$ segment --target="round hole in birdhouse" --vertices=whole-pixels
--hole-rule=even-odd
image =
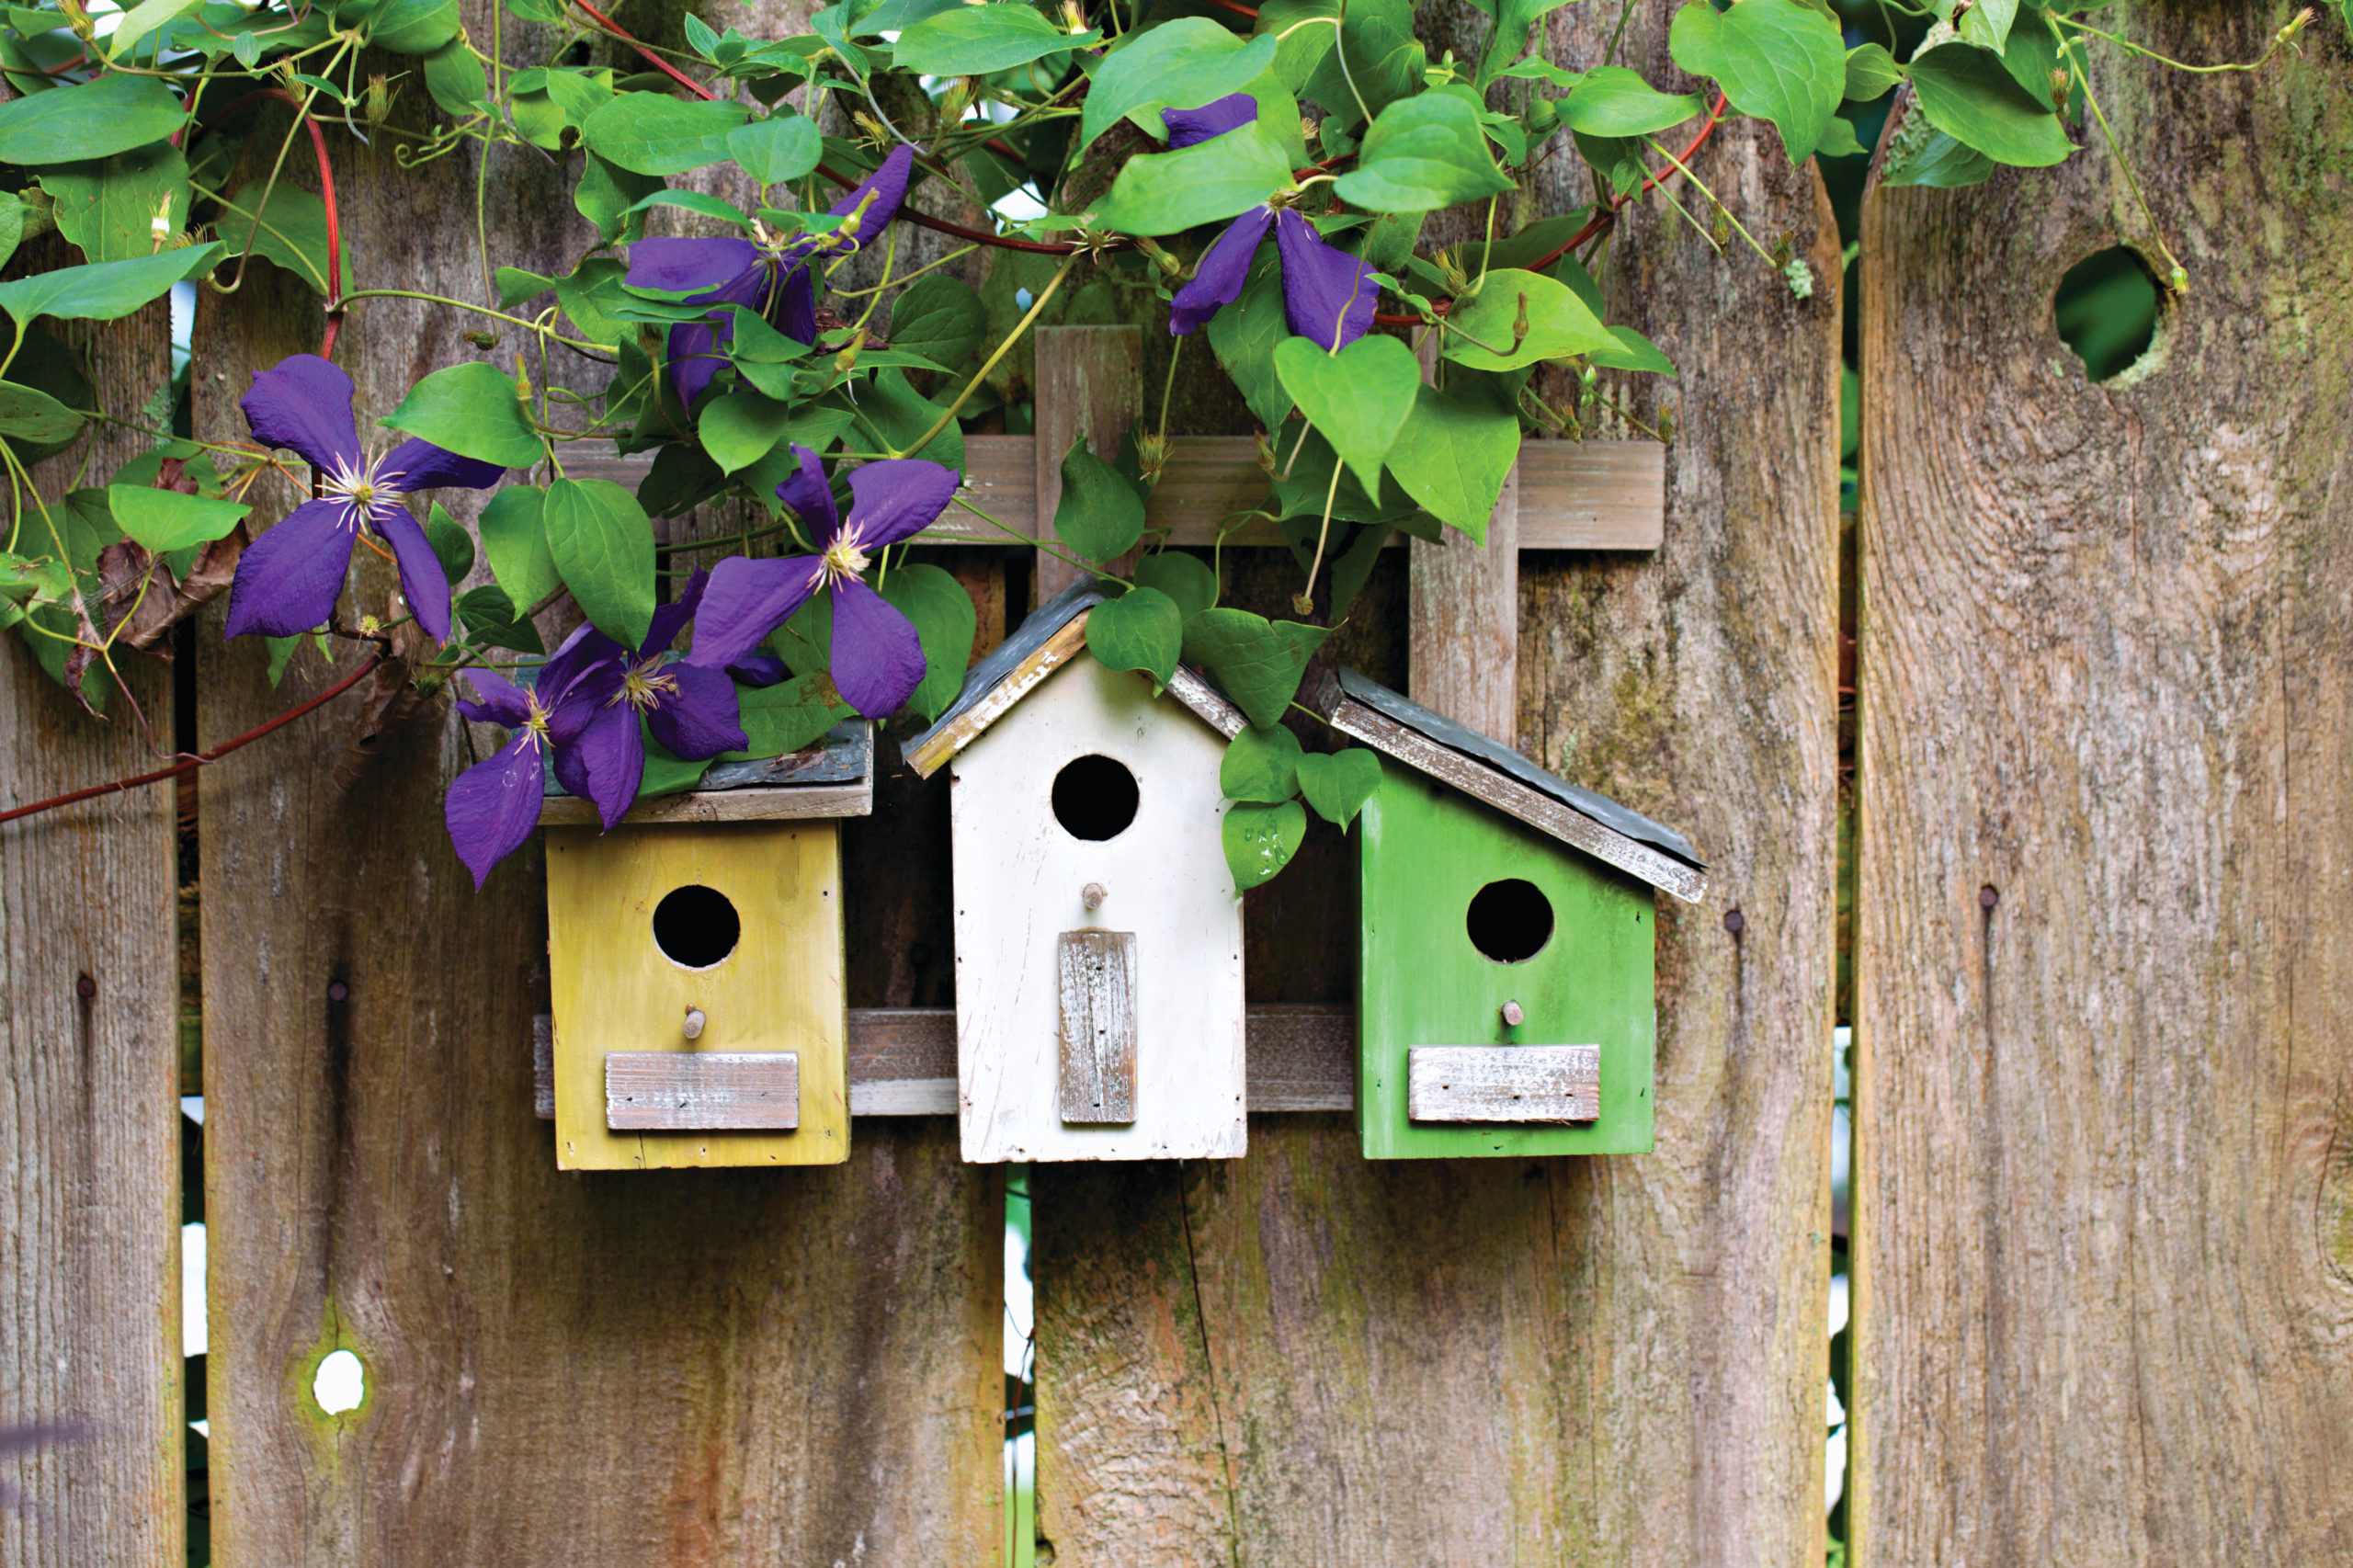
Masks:
[[[653,919],[653,934],[658,949],[674,962],[689,969],[710,968],[726,958],[735,949],[741,934],[740,918],[733,903],[724,895],[704,885],[692,884],[674,889],[657,903]]]
[[[1139,789],[1134,776],[1121,763],[1102,755],[1088,755],[1073,760],[1059,771],[1052,785],[1051,802],[1054,818],[1074,838],[1101,842],[1116,837],[1133,822],[1139,804]]]
[[[1496,962],[1518,963],[1534,956],[1546,945],[1553,930],[1554,919],[1551,904],[1541,891],[1526,880],[1509,879],[1487,883],[1470,902],[1466,924],[1471,941],[1483,955]]]

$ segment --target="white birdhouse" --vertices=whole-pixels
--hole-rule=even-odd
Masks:
[[[1044,606],[973,672],[949,713],[904,750],[920,774],[950,765],[961,1122],[963,1158],[974,1162],[1240,1157],[1246,1149],[1242,910],[1222,850],[1220,762],[1242,715],[1198,677],[1182,669],[1159,700],[1148,675],[1105,669],[1086,653],[1086,612],[1101,597],[1082,585]]]

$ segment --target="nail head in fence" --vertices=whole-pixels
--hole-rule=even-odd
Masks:
[[[1061,933],[1059,952],[1061,1113],[1063,1122],[1080,1124],[1125,1124],[1134,1122],[1136,1024],[1136,935],[1131,932],[1087,929]]]
[[[799,1127],[799,1062],[796,1051],[732,1052],[631,1051],[608,1053],[605,1059],[608,1127],[616,1131],[788,1131]]]
[[[1597,1045],[1507,1046],[1434,1046],[1412,1048],[1408,1052],[1409,1119],[1415,1121],[1530,1123],[1593,1121],[1599,1115],[1599,1049]]]

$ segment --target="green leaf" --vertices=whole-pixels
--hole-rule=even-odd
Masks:
[[[457,0],[388,0],[369,15],[364,27],[371,43],[391,52],[410,55],[428,55],[456,40],[461,28]]]
[[[42,444],[70,441],[85,423],[85,417],[42,392],[10,381],[0,381],[0,435]]]
[[[1376,752],[1361,747],[1353,747],[1336,753],[1302,755],[1297,766],[1298,783],[1308,805],[1344,832],[1366,802],[1380,790],[1382,770]]]
[[[1702,111],[1703,104],[1696,95],[1662,93],[1652,87],[1637,72],[1623,67],[1603,66],[1588,71],[1558,107],[1559,118],[1574,131],[1606,137],[1640,137],[1679,125]]]
[[[511,312],[519,304],[541,294],[554,287],[556,280],[552,278],[502,265],[494,270],[494,279],[499,297],[499,309]]]
[[[1327,353],[1311,338],[1291,337],[1277,347],[1274,357],[1278,375],[1304,417],[1320,429],[1368,491],[1378,489],[1382,463],[1415,403],[1421,378],[1417,360],[1403,340],[1383,335],[1367,335],[1336,355]]]
[[[1482,58],[1475,84],[1482,91],[1504,71],[1505,67],[1529,46],[1531,29],[1549,13],[1565,4],[1568,0],[1505,0],[1495,8],[1496,23]]]
[[[1095,215],[1098,226],[1131,234],[1161,235],[1233,217],[1291,184],[1291,167],[1283,147],[1269,128],[1255,121],[1223,135],[1174,152],[1132,157],[1123,167]]]
[[[467,641],[479,645],[501,648],[534,654],[546,651],[531,621],[522,617],[506,590],[496,585],[483,585],[457,597],[454,608],[465,631]]]
[[[460,455],[509,468],[529,468],[544,453],[519,398],[515,381],[492,364],[472,361],[437,370],[416,383],[396,409],[379,423],[424,438]]]
[[[892,51],[892,65],[903,73],[943,76],[983,75],[1022,65],[1056,52],[1090,47],[1102,41],[1099,32],[1065,33],[1023,0],[1006,0],[990,4],[969,4],[926,17],[903,30]]]
[[[1997,56],[1974,45],[1954,42],[1926,51],[1912,61],[1909,73],[1920,107],[1933,126],[1997,163],[2016,166],[2046,166],[2061,163],[2075,150],[2058,116],[2018,86]]]
[[[483,64],[461,37],[425,57],[424,73],[427,91],[437,106],[449,115],[462,119],[487,111],[488,82]]]
[[[1089,612],[1086,636],[1090,653],[1108,670],[1148,672],[1157,689],[1165,687],[1173,676],[1180,656],[1184,615],[1177,602],[1164,592],[1149,586],[1137,586],[1120,597],[1096,606]]]
[[[2064,94],[2053,88],[2053,73],[2065,74],[2060,44],[2044,12],[2035,9],[2021,9],[2011,28],[2002,55],[2004,67],[2027,96],[2063,113]],[[2076,117],[2080,119],[2080,97],[2076,97]],[[2066,93],[2075,91],[2071,81]]]
[[[482,546],[497,583],[517,605],[527,610],[541,602],[563,584],[550,547],[543,520],[544,492],[534,486],[518,485],[503,488],[493,495],[477,520]]]
[[[697,430],[705,449],[722,472],[733,473],[766,456],[784,436],[790,421],[790,407],[750,388],[740,388],[703,406]]]
[[[896,347],[948,367],[961,366],[973,356],[987,336],[987,309],[972,287],[943,273],[931,273],[915,280],[892,302],[888,340]]]
[[[1216,608],[1193,616],[1185,625],[1183,657],[1208,669],[1226,694],[1254,723],[1268,727],[1279,722],[1297,690],[1310,656],[1329,634],[1329,629],[1289,621],[1276,622],[1241,609]]]
[[[324,296],[327,290],[327,227],[323,199],[283,180],[268,190],[267,199],[256,210],[245,190],[221,201],[226,215],[215,224],[215,231],[242,248],[250,233],[252,251],[294,275]]]
[[[906,704],[929,722],[937,720],[960,693],[977,631],[977,612],[968,591],[946,569],[928,563],[899,564],[887,572],[877,588],[882,597],[904,615],[917,629],[926,663],[926,674]]]
[[[4,265],[15,253],[23,237],[27,213],[26,205],[22,198],[15,193],[0,193],[0,265]]]
[[[65,319],[115,320],[127,315],[168,292],[172,285],[209,270],[227,250],[218,242],[122,261],[97,263],[43,272],[0,284],[0,306],[20,324],[46,314]]]
[[[1834,117],[1829,123],[1816,150],[1817,157],[1843,157],[1866,155],[1870,152],[1859,142],[1852,123],[1843,118]]]
[[[1231,739],[1221,762],[1220,781],[1222,793],[1231,800],[1273,803],[1290,800],[1298,791],[1297,767],[1302,752],[1299,742],[1290,730],[1279,723],[1268,727],[1250,726]]]
[[[914,457],[921,457],[962,472],[966,462],[963,437],[956,420],[950,420],[919,451],[911,448],[938,419],[946,407],[923,397],[909,385],[902,369],[880,369],[860,396],[855,417],[874,432],[884,448]]]
[[[1889,187],[1916,186],[1938,188],[1957,188],[1979,184],[1990,176],[1995,165],[1990,158],[1933,127],[1923,113],[1904,115],[1888,143],[1887,154],[1881,163],[1880,184]]]
[[[143,0],[125,14],[106,44],[108,54],[117,59],[124,59],[148,35],[203,4],[205,0]]]
[[[618,95],[603,74],[569,69],[545,69],[542,79],[548,98],[574,127],[583,126],[598,108],[613,100]]]
[[[0,162],[38,166],[100,159],[166,138],[182,125],[185,116],[179,100],[158,76],[108,74],[82,85],[55,88],[0,103]]]
[[[1089,83],[1075,151],[1082,151],[1123,117],[1133,116],[1145,131],[1160,133],[1159,115],[1149,111],[1166,107],[1193,108],[1244,90],[1273,65],[1279,49],[1271,35],[1245,40],[1214,21],[1190,16],[1124,36],[1104,57]]]
[[[1390,472],[1418,505],[1482,544],[1504,484],[1519,455],[1520,426],[1508,405],[1481,392],[1443,391],[1426,385],[1419,388],[1415,408],[1387,459]]]
[[[454,586],[472,571],[476,559],[476,546],[472,536],[437,501],[430,505],[426,529],[426,538],[449,583]]]
[[[771,757],[797,752],[813,744],[851,712],[825,676],[814,673],[794,676],[767,688],[738,687],[739,720],[749,742],[745,751],[723,753],[718,760],[737,761]]]
[[[1338,47],[1327,47],[1299,91],[1323,107],[1336,125],[1325,130],[1353,131],[1394,101],[1423,90],[1427,62],[1424,46],[1415,38],[1413,0],[1347,0]],[[1331,30],[1320,25],[1302,30],[1328,40]],[[1296,17],[1284,25],[1298,26]]]
[[[1307,815],[1296,801],[1274,804],[1242,803],[1229,808],[1222,822],[1221,835],[1225,857],[1238,893],[1265,883],[1280,871],[1296,852],[1304,837]]]
[[[143,486],[114,485],[108,488],[108,502],[114,518],[126,535],[156,555],[222,538],[252,509],[246,506]]]
[[[1693,0],[1676,14],[1670,31],[1670,51],[1675,63],[1692,74],[1713,77],[1734,108],[1771,120],[1779,131],[1793,165],[1812,155],[1844,95],[1847,56],[1843,39],[1836,25],[1821,14],[1786,0],[1745,0],[1720,13],[1710,0]]]
[[[554,281],[561,311],[585,339],[617,347],[626,338],[635,350],[635,326],[611,314],[629,299],[623,285],[626,265],[611,256],[584,258],[572,276]]]
[[[1976,0],[1958,19],[1958,32],[1962,40],[1979,45],[1999,55],[2003,53],[2019,10],[2019,0]]]
[[[634,497],[618,484],[603,480],[557,480],[547,488],[543,509],[547,543],[563,581],[591,623],[632,650],[644,642],[654,608],[654,541],[651,523]]]
[[[1640,372],[1650,372],[1674,377],[1677,374],[1671,361],[1644,335],[1630,327],[1611,324],[1608,329],[1620,346],[1614,349],[1595,350],[1590,356],[1592,364],[1604,368]]]
[[[1241,296],[1213,315],[1206,330],[1212,350],[1222,367],[1242,392],[1252,415],[1269,430],[1279,427],[1292,403],[1276,371],[1273,357],[1276,347],[1290,336],[1276,247],[1262,244],[1252,261]]]
[[[691,790],[717,758],[690,761],[677,757],[655,739],[641,719],[640,724],[644,748],[644,769],[636,798],[641,800]]]
[[[1132,549],[1142,537],[1145,517],[1143,503],[1131,483],[1106,461],[1093,454],[1084,435],[1067,450],[1062,463],[1063,490],[1053,517],[1054,533],[1080,555],[1098,562],[1108,562]]]
[[[669,176],[730,159],[730,133],[745,123],[750,110],[744,105],[728,100],[688,101],[652,92],[625,92],[595,112],[581,129],[583,143],[591,152],[620,168],[650,176]]]
[[[58,165],[44,171],[40,183],[53,199],[52,215],[61,232],[93,263],[150,256],[156,251],[158,214],[165,226],[161,237],[167,243],[185,227],[190,206],[187,161],[179,150],[165,142],[87,163]]]
[[[1874,101],[1901,84],[1904,76],[1903,69],[1882,45],[1866,42],[1847,52],[1843,93],[1846,100],[1859,103]]]
[[[1444,357],[1478,369],[1506,370],[1547,359],[1616,348],[1619,343],[1569,287],[1541,274],[1509,268],[1490,270],[1477,296],[1466,304],[1460,301],[1447,320],[1455,330],[1445,333]],[[1750,4],[1785,5],[1786,0],[1746,0]]]
[[[1138,587],[1154,589],[1174,602],[1184,620],[1213,606],[1218,597],[1218,581],[1211,565],[1195,556],[1176,551],[1161,551],[1139,560],[1132,574]]]
[[[1516,187],[1496,166],[1488,150],[1478,108],[1452,92],[1434,92],[1393,102],[1381,111],[1363,139],[1357,166],[1336,181],[1335,193],[1356,206],[1380,211],[1431,210],[1512,190]]]
[[[729,154],[762,186],[801,179],[814,169],[823,153],[823,140],[815,121],[799,115],[780,115],[752,121],[729,132],[724,140]]]

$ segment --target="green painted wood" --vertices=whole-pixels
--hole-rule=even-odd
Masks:
[[[1655,1028],[1653,894],[1647,885],[1522,826],[1452,789],[1392,767],[1362,816],[1358,1123],[1363,1153],[1369,1159],[1642,1153],[1652,1148]],[[1407,1052],[1417,1045],[1596,1044],[1601,1048],[1600,1113],[1592,1123],[1436,1125],[1407,1119]],[[1533,883],[1552,907],[1552,934],[1529,959],[1499,962],[1474,946],[1466,915],[1472,900],[1488,883],[1516,879]],[[1520,1026],[1506,1025],[1502,1009],[1516,1001],[1523,1013]]]

